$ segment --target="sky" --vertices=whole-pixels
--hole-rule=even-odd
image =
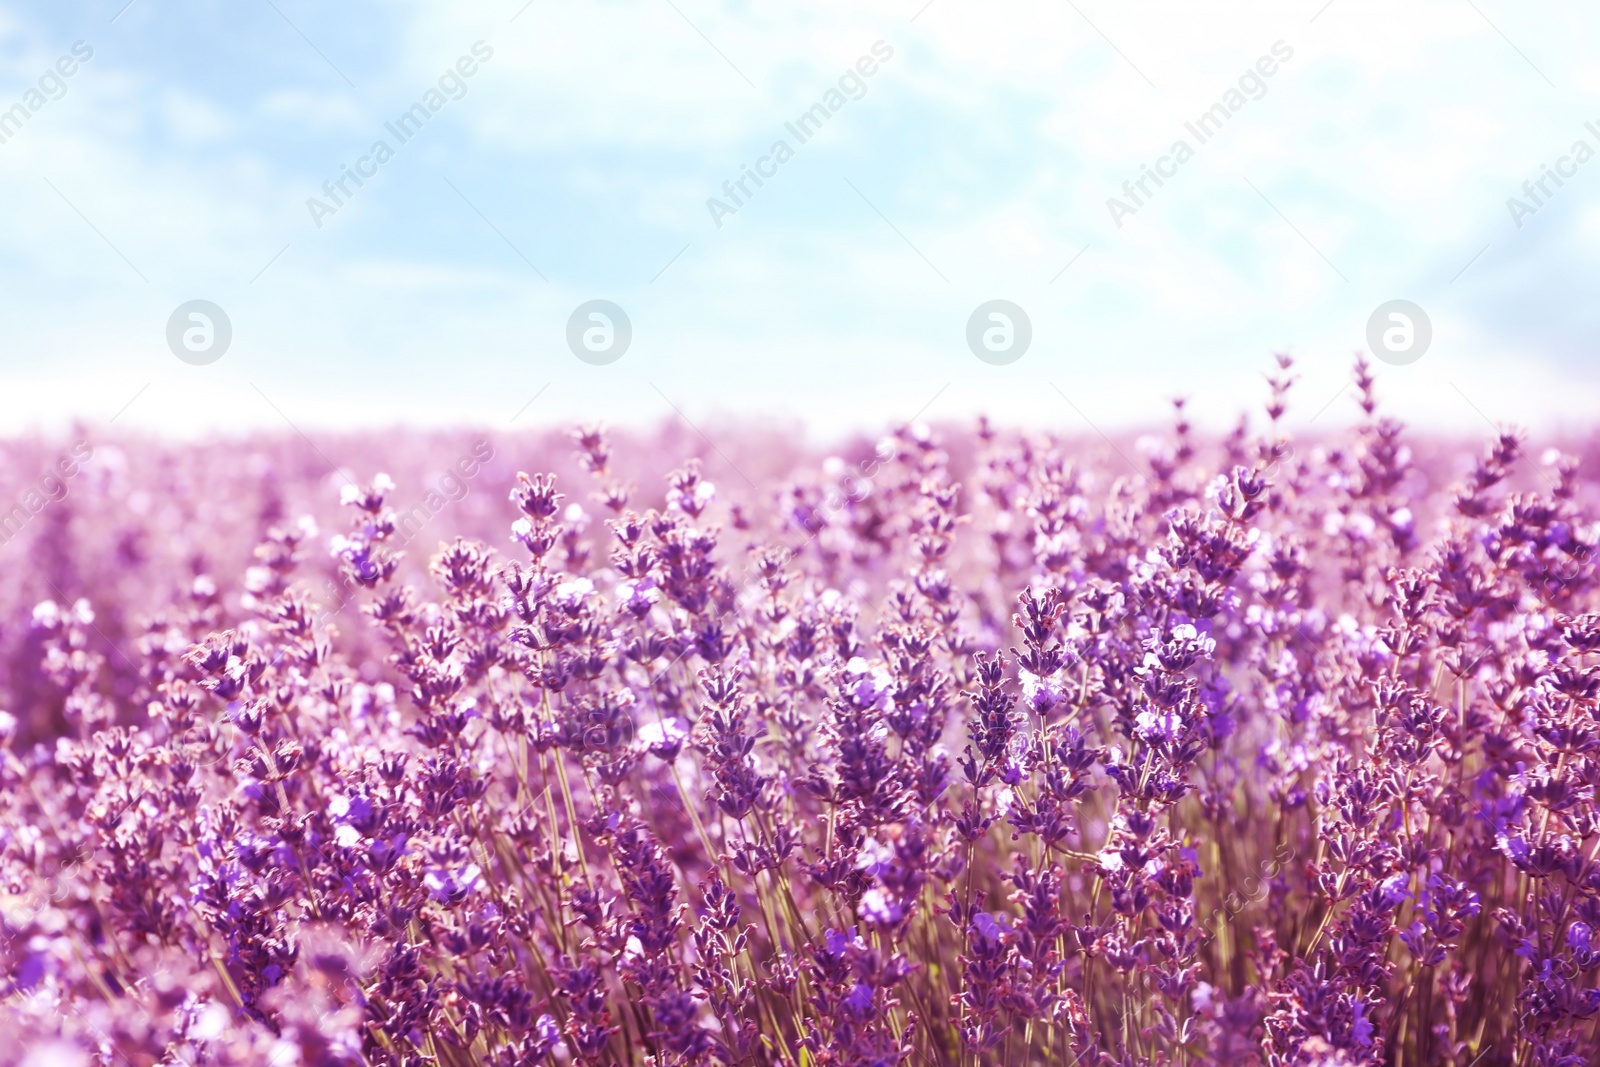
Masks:
[[[1222,425],[1262,403],[1274,351],[1298,361],[1290,419],[1331,430],[1356,418],[1348,371],[1379,309],[1406,300],[1413,360],[1376,365],[1387,409],[1415,425],[1476,433],[1507,422],[1548,434],[1590,425],[1600,397],[1600,302],[1592,298],[1600,249],[1599,7],[1571,0],[1181,2],[880,0],[466,0],[328,4],[301,0],[6,0],[0,17],[0,434],[86,422],[179,434],[401,425],[518,428],[599,419],[614,425],[747,420],[821,434],[986,413],[997,421],[1101,432],[1166,423],[1172,397],[1187,396],[1199,423]],[[979,358],[987,329],[1006,358]]]

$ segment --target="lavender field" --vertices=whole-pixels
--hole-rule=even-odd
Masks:
[[[1284,358],[1233,434],[1200,434],[1181,403],[1165,432],[1116,440],[969,424],[906,425],[820,451],[773,434],[624,433],[259,436],[206,446],[97,434],[5,442],[0,596],[0,1061],[34,1067],[189,1065],[1025,1065],[1578,1065],[1600,1062],[1600,579],[1600,439],[1536,440],[1508,427],[1469,441],[1416,434],[1388,417],[1364,361],[1345,399],[1354,429],[1296,438],[1285,429],[1295,371]]]

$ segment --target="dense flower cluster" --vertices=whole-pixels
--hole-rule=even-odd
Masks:
[[[1282,356],[1260,428],[1202,440],[1179,402],[1172,431],[1108,450],[1041,434],[906,427],[840,456],[749,479],[719,454],[688,459],[655,489],[636,480],[658,449],[579,430],[574,453],[511,477],[491,444],[474,448],[455,469],[494,538],[451,536],[467,520],[429,498],[405,508],[406,474],[339,488],[274,466],[204,479],[169,458],[154,489],[131,494],[99,451],[73,487],[79,520],[101,495],[137,510],[102,521],[133,532],[126,559],[74,559],[47,512],[23,557],[55,594],[6,606],[0,801],[0,1061],[33,1067],[173,1064],[590,1065],[1207,1064],[1575,1067],[1600,1061],[1600,589],[1593,556],[1600,485],[1563,451],[1531,455],[1516,432],[1496,433],[1478,458],[1442,442],[1415,441],[1378,411],[1369,367],[1357,361],[1355,430],[1296,448],[1283,426],[1293,378]],[[178,561],[150,542],[156,521],[219,530],[204,554]],[[297,494],[343,503],[335,530],[284,505]],[[82,580],[105,566],[126,569],[122,585]]]

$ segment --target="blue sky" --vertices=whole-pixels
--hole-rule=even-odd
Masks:
[[[1380,368],[1394,412],[1422,425],[1478,430],[1505,419],[1549,431],[1591,418],[1600,397],[1600,304],[1592,299],[1600,231],[1600,158],[1577,165],[1518,221],[1506,202],[1584,141],[1600,150],[1599,10],[1576,2],[1228,3],[721,2],[717,0],[535,0],[322,4],[299,0],[116,0],[87,4],[11,3],[0,9],[0,111],[44,99],[0,146],[1,431],[60,425],[75,417],[186,433],[252,427],[608,421],[780,419],[826,433],[903,418],[993,417],[1080,430],[1161,423],[1175,394],[1216,425],[1260,400],[1272,350],[1299,357],[1298,417],[1348,422],[1354,407],[1338,395],[1373,308],[1396,297],[1417,302],[1433,321],[1433,347],[1413,365]],[[996,297],[1018,303],[1032,319],[1033,346],[1006,367],[979,362],[964,341],[968,314]],[[198,297],[223,307],[233,326],[230,350],[206,367],[179,362],[166,345],[166,321],[179,304]],[[578,361],[564,341],[569,314],[597,297],[620,304],[634,327],[630,350],[605,367]],[[706,204],[783,139],[794,153],[719,226]],[[307,203],[383,138],[395,153],[317,225]],[[447,78],[442,107],[403,145],[386,128],[478,46],[492,55]],[[822,131],[801,145],[785,126],[822,101],[874,48],[893,53],[850,80]],[[1107,203],[1158,163],[1171,175],[1119,221]],[[1242,104],[1203,145],[1184,127],[1242,85]],[[94,54],[58,83],[47,74],[81,40]],[[1162,164],[1184,138],[1194,158]],[[1248,75],[1277,52],[1270,78]]]

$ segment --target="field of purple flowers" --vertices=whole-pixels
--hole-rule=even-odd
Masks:
[[[8,443],[0,514],[0,1063],[45,1067],[175,1064],[698,1065],[1256,1064],[1571,1067],[1600,1062],[1600,585],[1591,551],[1600,536],[1600,447],[1534,445],[1509,430],[1470,445],[1414,437],[1380,411],[1370,368],[1357,361],[1353,430],[1295,442],[1283,428],[1293,372],[1281,358],[1261,415],[1218,437],[1187,426],[1126,443],[978,427],[903,427],[827,456],[775,438],[707,441],[696,435],[449,438],[391,434],[312,445],[295,435],[210,447],[126,440]]]

